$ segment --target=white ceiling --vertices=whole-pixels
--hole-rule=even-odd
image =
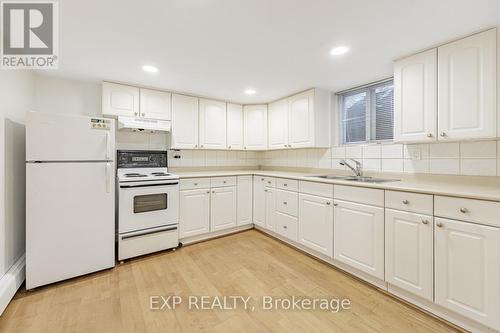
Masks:
[[[500,0],[494,0],[140,0],[64,0],[60,2],[60,69],[52,74],[80,79],[121,81],[247,103],[268,101],[312,87],[320,87],[336,91],[391,76],[393,59],[412,52],[482,29],[500,24]],[[329,55],[330,48],[342,44],[348,45],[352,48],[348,54],[335,58]],[[140,67],[145,64],[156,65],[160,71],[154,75],[143,72]],[[251,87],[258,92],[252,96],[246,96],[242,91]]]

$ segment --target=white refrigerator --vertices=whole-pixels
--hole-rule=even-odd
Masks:
[[[61,115],[36,112],[29,112],[26,121],[26,288],[29,289],[115,266],[114,246],[115,222],[115,196],[114,192],[115,172],[115,120],[98,117]]]

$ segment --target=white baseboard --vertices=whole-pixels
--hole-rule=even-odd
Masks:
[[[184,245],[192,244],[210,239],[228,235],[233,233],[237,233],[242,231],[251,229],[253,228],[253,224],[245,224],[247,225],[243,225],[223,230],[212,232],[180,239],[179,241]]]
[[[0,278],[0,315],[1,315],[10,302],[21,285],[25,279],[25,254],[23,254],[9,270],[5,275]]]

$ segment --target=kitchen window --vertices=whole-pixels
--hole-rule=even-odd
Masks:
[[[392,79],[344,92],[339,94],[340,119],[342,138],[342,144],[348,144],[387,141],[393,139],[394,99],[393,86],[393,79]]]

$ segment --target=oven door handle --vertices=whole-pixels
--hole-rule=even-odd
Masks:
[[[162,232],[169,231],[177,230],[179,228],[176,226],[169,226],[171,227],[159,228],[161,229],[147,230],[127,235],[121,236],[121,239],[124,240],[137,237],[158,233]]]
[[[135,188],[144,187],[163,186],[167,186],[176,185],[180,183],[176,181],[177,182],[167,183],[161,183],[145,184],[127,185],[120,185],[120,188]]]

